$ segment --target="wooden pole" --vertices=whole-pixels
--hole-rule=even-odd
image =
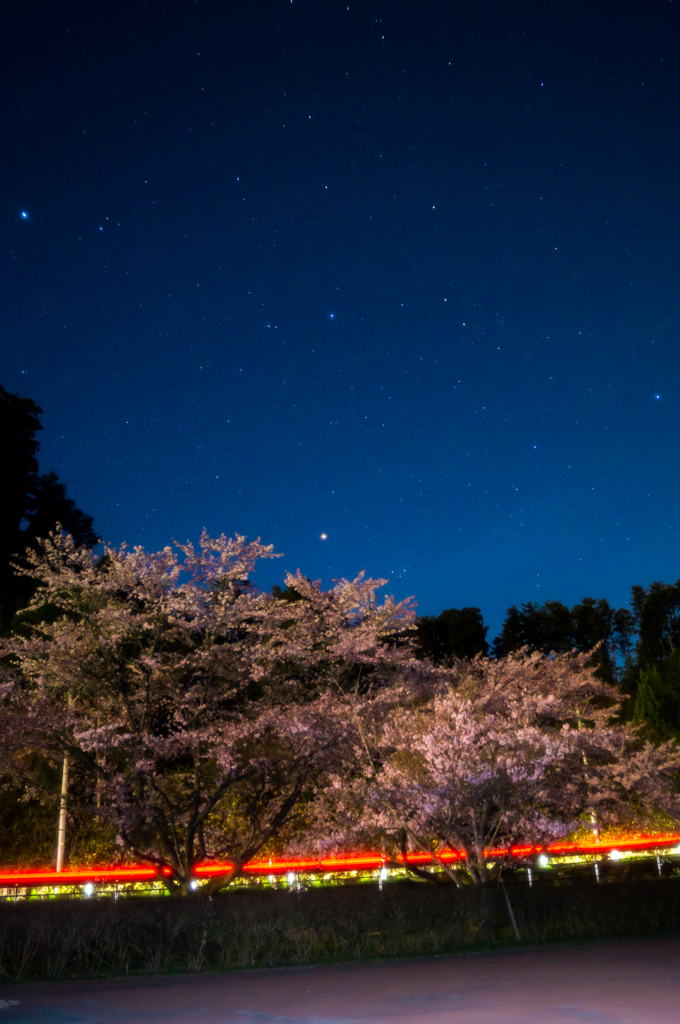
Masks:
[[[58,826],[57,854],[56,861],[56,872],[62,872],[64,864],[65,843],[66,833],[67,811],[68,780],[69,778],[69,757],[65,753],[63,762],[59,817]]]

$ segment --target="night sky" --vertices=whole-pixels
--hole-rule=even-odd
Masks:
[[[324,583],[360,572],[389,578],[396,598],[415,595],[421,615],[476,604],[495,635],[510,604],[603,597],[620,607],[635,584],[680,577],[680,278],[680,1],[387,0],[221,0],[48,4],[25,0],[6,10],[2,32],[0,383],[44,407],[40,471],[56,470],[105,541],[157,548],[208,532],[259,536],[285,555],[257,576],[264,587],[297,569]]]

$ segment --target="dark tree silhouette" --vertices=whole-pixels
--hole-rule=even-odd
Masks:
[[[634,718],[638,723],[646,725],[649,734],[655,741],[680,736],[680,579],[674,585],[656,581],[647,588],[636,585],[632,589],[633,620],[639,634],[634,659],[629,658],[622,686],[630,695]]]
[[[574,616],[567,606],[558,601],[546,601],[542,609],[544,622],[544,644],[556,653],[566,653],[574,647]]]
[[[3,499],[0,503],[0,631],[6,632],[16,611],[28,602],[34,589],[30,580],[15,574],[11,564],[29,547],[35,548],[37,539],[45,536],[60,523],[64,531],[72,535],[78,544],[93,547],[98,539],[93,527],[92,517],[83,512],[67,494],[65,486],[54,472],[39,475],[37,458],[39,443],[35,435],[42,428],[40,417],[43,411],[33,400],[9,393],[0,385],[0,477]]]
[[[454,608],[446,610],[436,617],[427,616],[417,619],[415,637],[416,646],[422,657],[426,657],[438,664],[447,663],[455,659],[469,659],[478,654],[488,655],[489,647],[486,638],[488,627],[484,625],[482,614],[479,608],[467,607],[459,610]]]
[[[500,634],[493,642],[494,657],[504,657],[525,647],[531,651],[539,650],[548,653],[553,650],[550,630],[553,620],[557,622],[558,616],[556,612],[558,602],[549,602],[553,610],[553,614],[548,606],[542,607],[531,601],[522,605],[520,612],[515,605],[509,609]]]
[[[547,601],[542,606],[532,603],[523,604],[520,611],[514,605],[508,611],[500,634],[493,642],[494,657],[504,657],[525,647],[531,651],[541,651],[546,654],[574,651],[589,652],[598,645],[593,661],[598,677],[612,683],[616,681],[616,656],[618,651],[630,642],[631,615],[625,609],[615,612],[605,599],[586,598],[570,609],[559,601]]]
[[[0,552],[3,570],[7,564],[9,556],[15,551],[22,525],[26,518],[27,495],[38,470],[37,455],[40,443],[34,436],[42,427],[39,417],[43,410],[30,399],[10,394],[0,385],[0,479],[2,483],[3,499],[0,503]]]
[[[36,477],[27,495],[27,514],[28,524],[23,533],[25,545],[34,547],[37,539],[45,536],[54,529],[56,522],[60,523],[64,531],[72,535],[77,544],[92,548],[99,540],[93,528],[93,520],[91,516],[83,512],[67,494],[65,485],[60,481],[56,473],[51,472]]]
[[[500,633],[493,642],[492,648],[494,657],[504,657],[521,649],[525,644],[522,615],[514,604],[508,610]]]
[[[637,586],[633,587],[633,604],[639,619],[639,632],[638,661],[643,665],[659,664],[680,649],[680,579],[676,584],[652,583],[647,589]]]

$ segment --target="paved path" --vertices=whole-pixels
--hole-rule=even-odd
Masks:
[[[517,950],[494,953],[318,967],[245,971],[233,973],[22,986],[0,986],[0,1024],[207,1024],[515,1024],[680,1024],[680,936],[600,943],[583,946]]]

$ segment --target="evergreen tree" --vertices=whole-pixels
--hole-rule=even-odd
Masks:
[[[36,541],[46,536],[54,529],[57,522],[61,524],[63,530],[71,534],[78,545],[84,545],[91,548],[97,544],[98,538],[93,528],[93,520],[91,516],[83,512],[67,494],[65,486],[54,471],[34,477],[26,497],[26,513],[28,520],[22,539],[26,545],[36,550]]]
[[[632,662],[634,642],[633,641],[637,631],[637,622],[634,613],[625,608],[614,611],[612,634],[612,644],[615,660],[619,658],[623,659],[624,671],[628,669]]]
[[[415,636],[416,646],[421,657],[428,658],[437,664],[447,664],[456,659],[470,659],[480,654],[484,656],[488,654],[489,647],[486,637],[489,628],[484,625],[481,609],[473,607],[468,607],[461,609],[447,609],[437,617],[426,616],[417,620]]]
[[[525,648],[531,651],[543,651],[549,654],[550,648],[547,638],[547,620],[549,616],[543,608],[534,602],[529,602],[522,605],[519,612],[516,606],[512,606],[508,611],[501,633],[495,640],[493,644],[494,657],[504,657]]]
[[[493,642],[493,654],[495,658],[504,657],[521,649],[524,645],[524,639],[522,617],[516,606],[513,605],[508,609],[501,632]]]
[[[636,722],[646,723],[651,735],[658,738],[679,737],[680,733],[680,580],[673,584],[656,581],[647,588],[637,585],[632,588],[632,602],[638,634],[635,657],[629,659],[622,686],[631,697],[632,713]]]
[[[568,607],[559,601],[546,601],[543,607],[544,627],[545,634],[544,644],[551,652],[560,653],[565,653],[574,649],[574,616]]]
[[[559,601],[548,601],[542,606],[532,602],[523,604],[520,611],[514,605],[508,611],[500,634],[493,642],[494,657],[505,657],[524,648],[530,651],[540,651],[547,655],[577,651],[585,654],[597,647],[593,662],[597,676],[611,683],[616,681],[616,653],[615,622],[618,621],[622,634],[629,638],[630,626],[630,614],[625,609],[616,613],[604,598],[597,600],[587,597],[571,609]]]
[[[0,503],[0,570],[5,571],[11,554],[16,551],[20,532],[26,517],[27,496],[38,470],[37,453],[39,449],[39,442],[35,437],[36,432],[43,429],[39,417],[43,410],[30,399],[11,394],[0,385],[0,477],[2,481],[3,499]]]
[[[39,443],[35,435],[42,427],[40,419],[43,409],[30,399],[9,393],[0,385],[0,479],[4,498],[0,504],[0,632],[6,633],[16,611],[28,603],[34,591],[34,584],[25,577],[17,576],[12,568],[12,561],[19,559],[27,549],[35,550],[38,538],[47,536],[60,523],[64,531],[72,535],[77,544],[92,547],[97,543],[92,517],[83,512],[67,494],[65,486],[54,472],[39,475],[37,458]]]
[[[642,670],[640,673],[634,707],[633,720],[635,724],[641,726],[653,742],[665,738],[664,733],[666,732],[663,713],[663,702],[661,698],[662,682],[656,665]]]
[[[604,598],[596,600],[587,597],[571,609],[574,623],[574,649],[585,652],[597,648],[594,660],[597,676],[611,683],[616,682],[616,670],[614,648],[614,610]]]
[[[680,647],[680,580],[673,585],[654,581],[646,591],[640,587],[633,587],[639,618],[639,633],[638,660],[641,665],[660,664]]]

